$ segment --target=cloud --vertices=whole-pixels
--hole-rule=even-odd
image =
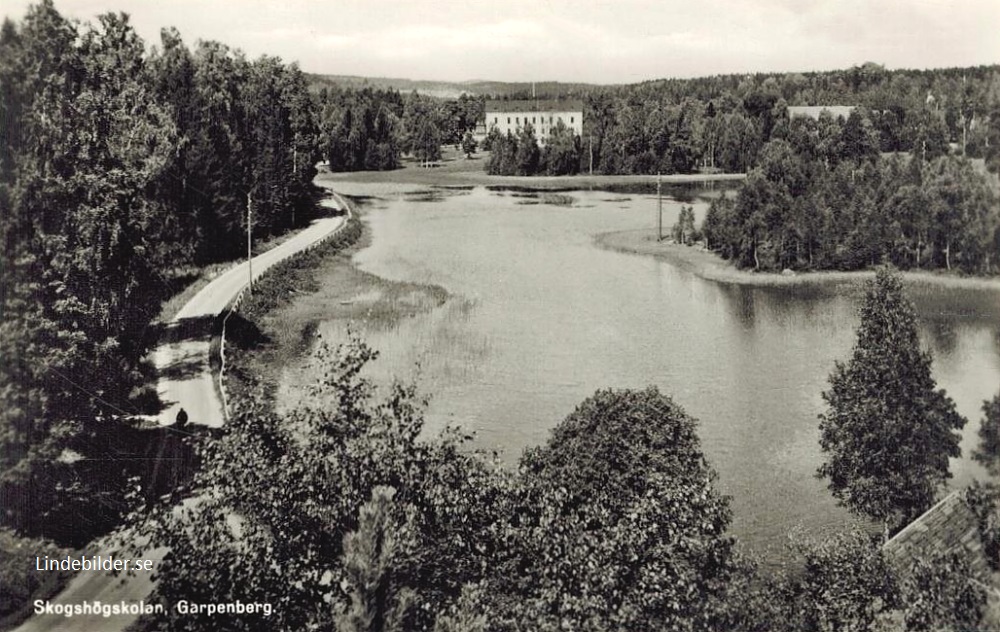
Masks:
[[[842,68],[869,60],[891,68],[959,66],[1000,62],[1000,41],[995,32],[1000,20],[1000,3],[996,0],[815,0],[661,0],[508,0],[502,3],[467,2],[463,0],[212,0],[173,0],[168,4],[137,0],[56,0],[57,8],[67,16],[88,20],[107,10],[130,12],[137,31],[150,45],[158,42],[161,27],[176,25],[189,45],[198,39],[213,39],[244,50],[251,58],[265,53],[296,61],[309,72],[458,80],[477,78],[524,81],[545,79],[617,83],[672,76],[773,71],[800,71]],[[3,11],[18,20],[31,0],[4,0]]]

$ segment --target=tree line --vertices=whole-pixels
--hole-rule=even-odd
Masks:
[[[425,438],[421,400],[412,386],[398,385],[379,397],[363,369],[378,354],[356,338],[340,348],[321,347],[314,359],[318,380],[302,407],[279,416],[251,396],[217,440],[202,446],[205,468],[195,480],[202,500],[180,512],[171,507],[139,508],[134,515],[142,533],[173,551],[163,563],[154,599],[173,604],[212,591],[220,600],[279,603],[266,625],[284,629],[488,631],[579,629],[709,630],[974,629],[984,624],[987,595],[964,556],[949,551],[901,568],[880,548],[885,539],[934,503],[966,422],[930,376],[931,357],[919,349],[914,314],[897,275],[884,268],[867,287],[854,354],[832,372],[820,426],[825,461],[818,470],[839,502],[880,526],[870,530],[850,528],[823,539],[794,536],[795,567],[784,571],[767,570],[741,550],[731,534],[729,500],[715,488],[716,474],[702,452],[695,420],[659,389],[596,391],[555,427],[545,444],[527,450],[513,471],[465,445],[469,437],[456,428]],[[981,519],[980,535],[986,551],[1000,551],[1000,506],[996,487],[978,486],[966,492],[963,500]],[[1000,463],[996,442],[1000,394],[985,405],[978,458],[995,474]],[[219,618],[171,615],[147,621],[145,629],[217,630]],[[255,618],[227,619],[237,629],[255,629]],[[238,535],[230,525],[233,514],[241,517]]]
[[[511,133],[501,134],[495,129],[490,131],[483,143],[483,148],[491,152],[485,166],[486,173],[493,175],[572,175],[579,172],[583,153],[580,138],[560,120],[552,129],[543,147],[540,147],[533,127],[529,124],[520,129],[517,135]]]
[[[622,86],[573,86],[567,93],[557,84],[542,89],[542,98],[574,98],[583,100],[583,133],[574,152],[568,139],[555,169],[532,160],[530,147],[523,148],[519,165],[517,145],[531,145],[521,134],[499,139],[504,154],[488,172],[496,174],[569,174],[589,169],[605,174],[689,173],[699,169],[745,173],[758,164],[759,151],[773,139],[788,138],[795,123],[787,108],[800,105],[856,105],[860,138],[876,153],[917,153],[925,160],[952,151],[969,158],[982,159],[992,173],[1000,169],[1000,68],[993,66],[918,71],[888,70],[872,62],[844,70],[812,73],[766,73],[652,81]],[[325,128],[346,146],[352,133],[358,150],[361,138],[382,138],[389,127],[395,130],[394,143],[400,152],[436,157],[437,145],[458,143],[483,120],[486,95],[463,95],[456,99],[437,99],[412,93],[404,99],[393,90],[340,88],[324,84],[319,90],[321,102],[328,98],[339,104]],[[829,137],[836,119],[832,117],[798,142],[813,144],[812,151],[822,155],[835,151]],[[393,163],[372,158],[335,165],[338,170],[395,168]],[[492,94],[497,100],[529,98],[530,93]],[[344,101],[361,92],[364,105],[345,106]],[[384,116],[393,124],[373,124],[379,116]],[[351,110],[348,124],[344,124],[344,109]]]
[[[857,105],[878,152],[925,152],[954,144],[964,157],[984,159],[991,173],[1000,170],[1000,68],[993,66],[928,70],[887,70],[878,64],[868,63],[843,70],[805,73],[761,73],[750,75],[724,75],[691,79],[667,79],[613,87],[576,88],[571,94],[547,93],[547,97],[571,97],[584,100],[584,138],[589,148],[592,143],[594,171],[607,174],[643,174],[689,172],[698,167],[744,173],[757,164],[757,154],[768,141],[786,136],[789,123],[788,106]]]
[[[856,105],[858,138],[876,153],[917,153],[925,160],[952,151],[967,158],[982,159],[993,174],[1000,168],[1000,68],[993,66],[918,71],[902,70],[889,71],[872,62],[844,70],[812,73],[766,73],[652,81],[614,87],[574,86],[567,92],[556,83],[543,89],[541,97],[582,99],[584,129],[574,156],[577,164],[571,168],[561,163],[558,169],[540,168],[531,159],[531,149],[523,148],[519,165],[517,145],[531,144],[521,134],[499,139],[503,155],[487,172],[506,175],[565,174],[591,169],[602,174],[690,173],[700,169],[745,173],[758,164],[759,151],[773,139],[787,139],[797,121],[789,116],[790,105]],[[444,144],[455,144],[461,137],[460,130],[470,130],[483,119],[482,98],[463,95],[457,100],[434,100],[440,116],[431,118]],[[831,117],[798,141],[813,144],[812,151],[824,156],[837,150],[830,140],[836,119]],[[491,95],[498,100],[529,98],[532,94],[519,92]],[[448,112],[470,112],[463,117]],[[478,108],[466,108],[478,99]]]
[[[319,131],[307,82],[299,69],[268,56],[253,61],[217,42],[200,42],[190,50],[175,29],[164,29],[159,47],[149,53],[124,14],[105,14],[89,25],[64,19],[49,0],[31,6],[20,24],[5,19],[0,34],[0,117],[4,121],[0,146],[0,233],[3,269],[0,338],[0,486],[3,499],[2,523],[25,533],[74,541],[105,528],[124,507],[122,497],[127,478],[137,473],[128,459],[120,458],[118,440],[135,429],[127,420],[152,409],[151,368],[142,361],[156,337],[155,321],[163,299],[177,290],[185,267],[230,259],[245,253],[249,220],[255,238],[267,237],[301,224],[314,205],[313,181]]]
[[[825,117],[818,122],[796,118],[787,138],[777,138],[764,145],[757,163],[735,196],[712,200],[701,229],[708,246],[740,267],[768,270],[860,269],[887,262],[904,269],[944,268],[979,274],[995,272],[1000,261],[1000,214],[995,185],[969,159],[936,151],[921,155],[904,155],[880,159],[871,132],[859,115],[854,114],[844,123]]]
[[[323,85],[318,92],[318,105],[320,109],[321,151],[331,171],[388,170],[399,168],[401,155],[408,154],[425,163],[440,159],[442,145],[459,145],[483,117],[484,99],[463,94],[458,99],[448,100],[436,99],[412,92],[404,98],[398,91],[369,88],[349,89]]]

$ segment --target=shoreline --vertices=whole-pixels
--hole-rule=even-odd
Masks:
[[[575,175],[555,176],[538,175],[532,176],[517,176],[489,175],[483,170],[489,152],[479,152],[474,158],[468,158],[450,148],[445,148],[443,158],[432,167],[424,168],[410,158],[403,159],[400,168],[384,171],[367,171],[331,172],[322,167],[315,181],[319,184],[327,183],[332,189],[346,182],[356,185],[363,184],[386,184],[403,185],[512,187],[535,189],[579,189],[645,185],[656,186],[657,175],[611,175],[580,173]],[[669,174],[661,176],[664,185],[704,184],[738,182],[747,178],[745,173],[728,173],[706,174],[696,173],[692,174]]]
[[[706,280],[730,284],[760,287],[773,287],[830,284],[855,284],[874,276],[874,270],[797,272],[791,275],[772,272],[757,272],[739,269],[715,253],[696,246],[685,246],[666,241],[656,241],[654,229],[603,232],[594,236],[594,243],[599,247],[612,251],[653,257],[666,262]],[[1000,277],[967,277],[927,271],[902,271],[903,281],[908,284],[934,285],[942,287],[1000,292]]]
[[[360,235],[354,243],[342,249],[324,254],[303,272],[301,278],[286,289],[286,294],[281,303],[255,315],[253,319],[267,343],[244,352],[232,363],[265,387],[272,410],[279,413],[293,408],[302,402],[302,374],[309,366],[316,348],[322,341],[335,345],[348,341],[322,335],[320,328],[323,323],[334,322],[350,327],[355,324],[360,331],[369,326],[382,327],[442,306],[450,297],[449,292],[440,286],[393,281],[362,270],[354,263],[353,256],[370,245],[372,237],[365,218],[364,203],[351,199],[350,203],[361,226]]]
[[[334,183],[349,182],[353,184],[374,183],[412,184],[434,186],[511,186],[542,189],[550,188],[569,189],[600,188],[608,186],[637,185],[647,184],[653,186],[658,182],[656,175],[619,175],[583,174],[560,176],[521,176],[489,175],[483,172],[457,171],[438,172],[433,169],[420,170],[407,167],[391,171],[368,171],[335,173],[325,172],[321,174],[324,182]],[[671,174],[661,176],[664,185],[678,184],[693,184],[720,182],[737,182],[745,179],[745,174]]]

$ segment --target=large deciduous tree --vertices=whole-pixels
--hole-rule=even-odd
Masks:
[[[641,391],[600,391],[582,403],[555,431],[546,445],[527,451],[521,462],[521,483],[512,500],[512,511],[502,529],[504,547],[487,580],[481,610],[498,630],[557,629],[703,629],[710,623],[713,600],[722,594],[735,568],[731,538],[725,534],[730,518],[727,499],[714,490],[714,473],[701,452],[694,420],[669,398],[652,388]]]
[[[541,161],[544,165],[546,173],[550,175],[569,175],[576,174],[579,170],[581,150],[579,137],[560,120],[552,129],[543,151]]]
[[[920,349],[913,306],[903,293],[899,274],[882,267],[869,283],[860,311],[861,320],[851,359],[846,364],[839,361],[829,379],[831,388],[822,394],[829,408],[820,416],[821,446],[827,458],[818,470],[839,502],[854,512],[883,523],[887,531],[898,528],[930,507],[940,485],[949,477],[948,458],[960,456],[958,431],[966,424],[944,391],[937,389],[931,374],[931,356]]]

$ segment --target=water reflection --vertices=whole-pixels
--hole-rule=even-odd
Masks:
[[[925,320],[925,325],[933,355],[950,355],[954,353],[958,339],[953,320],[936,317]]]

